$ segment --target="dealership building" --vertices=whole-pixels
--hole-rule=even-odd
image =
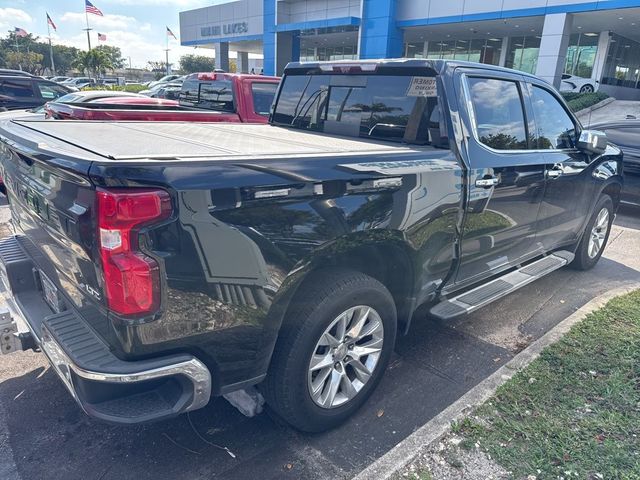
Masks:
[[[238,0],[179,13],[181,45],[214,49],[218,68],[229,69],[229,51],[234,52],[239,72],[249,69],[249,53],[264,56],[264,74],[280,74],[287,63],[293,61],[392,58],[400,57],[454,59],[504,66],[535,74],[558,86],[563,73],[599,81],[601,89],[620,99],[640,99],[640,0],[282,0]]]

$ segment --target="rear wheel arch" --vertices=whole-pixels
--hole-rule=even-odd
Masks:
[[[403,331],[408,326],[415,307],[414,293],[415,283],[415,271],[410,253],[407,246],[397,241],[383,243],[365,244],[346,251],[328,256],[321,255],[314,259],[311,272],[330,267],[335,268],[345,268],[359,272],[374,278],[387,288],[391,294],[395,303],[398,314],[398,323],[399,331]]]

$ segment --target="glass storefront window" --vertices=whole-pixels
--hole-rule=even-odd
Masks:
[[[405,46],[405,58],[425,58],[425,47],[424,42],[420,41],[420,42],[407,43]]]
[[[565,73],[585,78],[590,78],[592,74],[597,48],[599,35],[595,34],[573,34],[570,38],[569,46],[567,52],[565,68]]]
[[[640,43],[619,35],[611,33],[610,43],[603,74],[602,83],[612,85],[634,88],[640,88]]]
[[[427,45],[425,58],[438,59],[452,59],[469,61],[495,65],[498,65],[500,57],[502,43],[502,39],[491,38],[489,39],[464,39],[440,41],[436,40],[428,41]],[[409,52],[409,44],[407,44],[407,52]]]
[[[528,36],[526,37],[511,37],[509,41],[509,49],[507,54],[506,67],[511,68],[529,73],[535,73],[540,45],[540,36]]]

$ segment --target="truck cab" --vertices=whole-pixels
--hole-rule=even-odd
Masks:
[[[186,76],[179,97],[180,105],[188,107],[211,110],[224,114],[225,121],[255,123],[265,123],[269,115],[271,106],[280,78],[267,76],[213,72],[211,73],[196,73]]]

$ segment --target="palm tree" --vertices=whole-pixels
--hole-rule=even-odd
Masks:
[[[83,72],[95,77],[100,73],[104,74],[108,70],[113,70],[114,67],[108,54],[103,51],[95,49],[93,49],[86,52],[80,52],[74,61],[72,66]]]

